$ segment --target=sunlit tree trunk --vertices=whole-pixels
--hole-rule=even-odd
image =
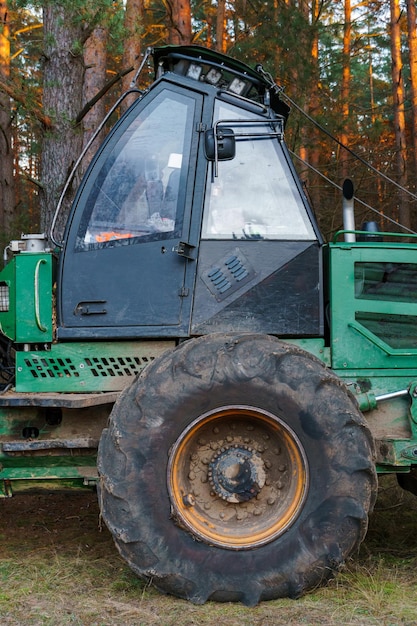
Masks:
[[[124,25],[126,33],[123,50],[122,68],[127,69],[132,66],[135,72],[141,63],[141,37],[144,9],[143,0],[126,0]],[[130,87],[134,72],[132,72],[123,77],[122,82],[122,86],[123,92],[126,92]],[[122,112],[137,98],[133,95],[126,97],[122,104]]]
[[[190,0],[166,0],[166,4],[168,8],[168,23],[169,43],[175,45],[186,45],[192,43],[191,16]]]
[[[2,91],[0,91],[0,161],[1,165],[0,170],[0,229],[3,233],[9,231],[14,211],[15,203],[15,189],[13,175],[13,164],[14,162],[12,144],[12,125],[11,102],[10,97]],[[10,76],[10,29],[9,20],[10,16],[6,1],[0,0],[0,75],[1,81],[6,83]]]
[[[216,50],[225,54],[226,50],[226,31],[225,27],[226,11],[226,0],[218,0],[217,4],[216,27]]]
[[[394,121],[394,127],[396,143],[396,159],[397,181],[401,186],[406,187],[407,183],[406,152],[406,136],[405,121],[404,92],[402,68],[400,18],[401,12],[399,0],[390,0],[391,32],[392,78],[393,93]],[[410,227],[410,214],[405,194],[400,191],[398,195],[398,217],[400,224],[406,227]]]
[[[311,30],[310,41],[311,75],[310,92],[310,98],[309,113],[315,119],[319,110],[319,67],[318,63],[319,51],[318,24],[319,6],[319,0],[314,0],[311,4],[310,25]],[[317,129],[312,127],[310,138],[309,163],[317,170],[320,168],[320,144]],[[313,205],[317,210],[320,206],[320,201],[319,186],[315,185],[310,188],[310,195]]]
[[[106,51],[107,47],[108,32],[106,28],[100,26],[95,29],[87,40],[84,49],[84,56],[85,70],[83,90],[83,105],[85,105],[93,99],[100,91],[103,87],[106,81],[106,67],[107,55]],[[104,98],[100,98],[85,115],[83,119],[83,144],[85,147],[91,137],[105,116],[105,102]],[[82,163],[81,172],[85,171],[103,138],[104,130],[96,139],[88,150]]]
[[[343,53],[342,82],[341,89],[341,103],[343,126],[340,138],[343,145],[348,145],[349,139],[348,133],[350,108],[349,110],[350,86],[351,77],[350,66],[351,42],[351,4],[350,0],[345,0],[344,18]],[[342,149],[340,155],[341,169],[342,179],[348,178],[349,174],[348,152]]]
[[[409,49],[410,71],[411,83],[410,87],[411,95],[411,106],[412,112],[411,121],[414,163],[413,184],[414,190],[417,186],[417,41],[416,18],[416,7],[415,0],[407,0],[408,44]]]
[[[300,130],[300,135],[301,141],[299,151],[299,155],[301,160],[306,163],[310,163],[310,130],[304,122],[306,121],[302,119]],[[305,26],[304,32],[300,32],[300,38],[301,44],[306,50],[308,45],[307,36],[307,28],[309,17],[307,5],[304,3],[303,11],[302,11],[305,22]],[[313,178],[310,170],[307,166],[302,172],[302,179],[306,186],[312,202],[310,183],[311,184]],[[310,99],[307,93],[303,103],[303,107],[306,114],[310,114]],[[293,80],[296,85],[300,80],[298,72],[298,67],[294,64],[293,71]],[[283,3],[288,6],[289,4],[289,0],[287,0]],[[277,21],[278,19],[278,11],[276,11]],[[289,15],[288,10],[286,15]]]

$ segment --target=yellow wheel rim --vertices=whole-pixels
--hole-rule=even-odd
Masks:
[[[308,488],[308,465],[304,450],[296,434],[278,417],[258,408],[237,405],[222,407],[209,412],[194,420],[182,433],[171,450],[168,466],[168,487],[174,518],[178,524],[199,539],[211,545],[237,550],[248,549],[269,543],[287,530],[298,516],[303,506]]]

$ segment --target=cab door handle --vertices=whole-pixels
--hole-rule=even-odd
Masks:
[[[107,310],[103,308],[98,308],[102,305],[106,303],[106,300],[97,300],[93,301],[82,301],[77,304],[74,310],[74,315],[79,315],[83,316],[92,315],[102,315],[107,313]]]
[[[191,260],[195,260],[194,253],[196,246],[188,242],[180,241],[177,246],[174,246],[172,250],[178,254],[178,255],[188,259]]]

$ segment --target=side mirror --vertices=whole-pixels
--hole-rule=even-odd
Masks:
[[[221,161],[230,160],[235,157],[235,136],[232,128],[217,127],[217,135],[216,137],[214,128],[211,128],[205,132],[205,150],[206,158],[211,161]]]

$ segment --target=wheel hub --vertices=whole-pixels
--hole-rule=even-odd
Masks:
[[[228,502],[233,503],[246,502],[257,496],[265,483],[266,476],[262,458],[250,447],[236,445],[228,448],[223,448],[214,456],[209,465],[208,474],[209,481],[212,488],[216,495]]]
[[[285,531],[294,521],[302,509],[307,492],[308,476],[307,461],[302,447],[296,435],[279,417],[261,409],[243,405],[226,405],[201,415],[188,425],[171,448],[167,471],[168,487],[172,508],[172,520],[198,539],[212,545],[235,550],[250,549],[270,542]]]

